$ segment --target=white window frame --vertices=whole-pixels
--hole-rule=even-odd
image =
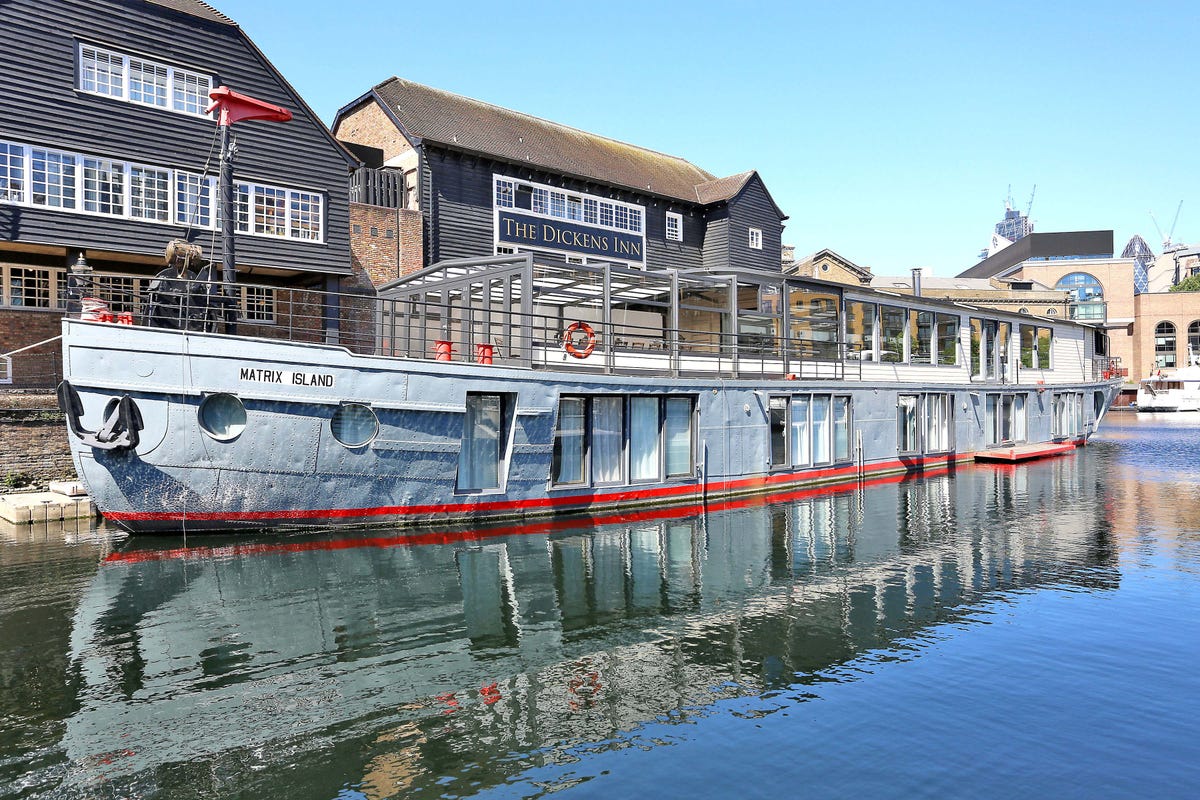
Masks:
[[[665,238],[669,241],[683,241],[683,219],[682,214],[667,211],[665,214]]]
[[[77,64],[75,86],[79,92],[118,100],[136,105],[157,108],[190,116],[211,118],[205,111],[213,84],[212,76],[199,70],[177,67],[157,60],[79,41],[76,48]],[[137,83],[156,87],[152,97],[136,92],[133,87],[135,70],[139,70],[142,78],[148,75],[155,77],[150,83],[140,78]],[[103,76],[108,78],[104,81],[99,80]]]
[[[25,203],[28,190],[28,172],[26,148],[18,144],[6,142],[0,142],[0,203]]]
[[[494,174],[494,209],[515,207],[515,201],[510,204],[507,198],[514,197],[517,184],[531,189],[531,207],[528,211],[533,215],[570,221],[580,221],[594,226],[644,235],[645,210],[643,206],[581,193],[568,193],[550,186],[516,179],[509,176]],[[512,186],[511,194],[506,194],[505,186]]]
[[[758,228],[749,228],[748,239],[748,245],[750,249],[761,250],[763,247],[762,234],[762,230]]]
[[[174,221],[175,225],[212,229],[215,223],[215,205],[217,189],[217,180],[215,176],[208,176],[183,170],[175,170],[174,175],[174,189],[173,193]]]
[[[11,186],[14,182],[19,188],[0,196],[0,202],[83,215],[125,219],[204,229],[218,229],[217,179],[193,171],[40,147],[11,141],[0,141],[4,149],[0,154],[6,165],[2,174]],[[238,183],[236,210],[239,233],[319,243],[324,242],[326,197],[323,192],[250,181]],[[89,208],[87,170],[101,167],[121,170],[120,212],[102,211],[99,205]],[[247,199],[260,189],[282,199],[282,233],[251,231]],[[39,201],[34,191],[34,153],[45,155],[43,161],[56,168],[44,170],[42,182],[46,199],[55,198],[58,202]],[[186,215],[196,208],[198,196],[191,191],[199,183],[208,209],[207,221],[188,222]],[[148,178],[154,182],[152,186],[145,183]],[[67,178],[53,183],[52,178]]]

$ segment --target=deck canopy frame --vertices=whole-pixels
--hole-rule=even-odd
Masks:
[[[377,326],[378,353],[426,359],[434,353],[458,360],[471,360],[485,351],[494,362],[534,368],[675,375],[782,375],[841,377],[843,348],[840,331],[841,293],[836,288],[772,273],[733,271],[720,274],[670,269],[644,270],[606,262],[575,264],[536,259],[532,253],[445,261],[380,287],[381,308]],[[586,359],[570,357],[564,349],[565,335],[576,322],[589,328],[594,345]]]

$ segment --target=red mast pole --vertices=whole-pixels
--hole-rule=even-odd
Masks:
[[[221,146],[219,184],[220,205],[222,224],[222,278],[228,313],[236,306],[233,288],[236,282],[235,235],[236,224],[234,202],[233,162],[238,149],[229,129],[234,123],[247,120],[286,122],[292,119],[292,113],[285,108],[237,93],[224,85],[210,92],[211,103],[206,111],[211,114],[215,109],[219,111],[217,122],[221,132]],[[231,312],[227,317],[227,322],[232,322],[233,316]]]

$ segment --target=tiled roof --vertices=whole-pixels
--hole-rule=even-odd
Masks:
[[[740,174],[718,179],[701,184],[696,187],[698,200],[703,204],[707,204],[731,199],[738,194],[753,175],[755,171],[749,171]]]
[[[206,3],[199,0],[147,0],[149,3],[222,24],[237,25],[234,21]]]
[[[730,199],[743,187],[753,172],[720,179],[685,160],[398,78],[392,78],[374,87],[375,96],[384,103],[409,135],[422,140],[546,170],[685,201],[704,204]]]

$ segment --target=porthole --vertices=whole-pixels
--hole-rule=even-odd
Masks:
[[[339,407],[331,419],[330,426],[333,437],[340,443],[349,448],[361,447],[371,442],[378,434],[379,424],[375,412],[368,406],[356,403],[348,403]]]
[[[207,395],[201,403],[198,410],[198,419],[201,429],[213,439],[220,441],[229,441],[238,437],[246,427],[247,415],[242,401],[234,395],[225,393]]]

